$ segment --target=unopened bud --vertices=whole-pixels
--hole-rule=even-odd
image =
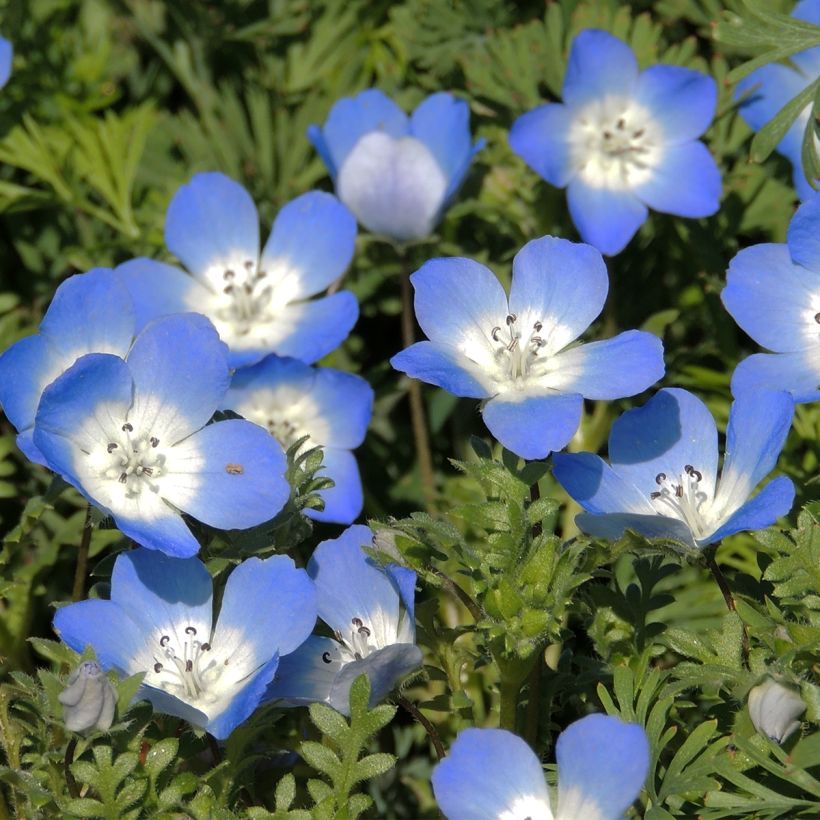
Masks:
[[[797,718],[805,711],[806,706],[798,693],[768,677],[765,681],[751,689],[748,696],[749,713],[756,730],[781,745],[801,725]]]
[[[67,680],[67,687],[59,694],[58,699],[63,706],[63,718],[66,728],[71,731],[80,732],[93,728],[106,732],[112,724],[115,711],[115,695],[113,687],[99,664],[93,661],[84,661],[74,670]]]

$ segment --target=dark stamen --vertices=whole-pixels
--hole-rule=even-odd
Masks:
[[[189,625],[184,630],[186,634],[192,635],[196,635],[197,631],[194,627]]]
[[[656,476],[655,480],[658,485],[662,484],[666,479],[667,477],[665,473],[660,473]]]
[[[158,662],[154,664],[154,671],[157,673],[161,672],[164,666],[160,663]]]
[[[352,624],[357,627],[362,627],[363,623],[361,619],[355,616],[352,620]]]
[[[654,500],[655,499],[659,498],[663,495],[662,494],[661,492],[655,491],[650,494],[650,498]]]
[[[207,642],[203,643],[202,643],[200,647],[202,651],[210,651],[211,647],[211,645]]]
[[[192,660],[187,660],[185,666],[186,672],[191,672],[193,668],[193,664]]]
[[[683,488],[680,484],[675,487],[675,494],[677,498],[682,498],[683,496]]]
[[[150,443],[153,448],[157,447],[159,443],[159,439],[155,437],[152,436],[149,440]]]
[[[107,445],[107,452],[112,454],[113,450],[117,449],[118,445],[117,443],[112,442]]]
[[[533,326],[533,328],[536,332],[540,332],[541,331],[543,326],[541,322],[540,321],[536,321]]]
[[[123,424],[121,429],[125,432],[132,432],[134,428],[133,427],[130,423],[127,422]]]
[[[358,628],[358,632],[359,634],[363,634],[367,637],[370,637],[371,633],[370,629],[363,625]]]
[[[163,635],[160,639],[159,644],[160,642],[160,646],[165,647],[170,641],[170,636],[166,635]]]
[[[322,659],[324,663],[329,664],[331,663],[331,658],[330,653],[326,651],[326,652],[322,653]]]
[[[491,335],[494,341],[499,341],[499,340],[498,336],[501,330],[502,329],[498,326],[497,326],[492,329]]]
[[[128,476],[126,472],[124,472],[120,474],[119,479],[118,478],[119,483],[126,484],[127,482]]]
[[[509,327],[510,326],[515,323],[517,319],[517,315],[515,314],[509,314],[506,318],[506,323]]]

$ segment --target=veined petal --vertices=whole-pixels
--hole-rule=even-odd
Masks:
[[[261,268],[267,275],[267,281],[274,290],[277,303],[282,304],[311,296],[325,289],[343,273],[351,261],[355,247],[356,223],[354,216],[335,196],[321,191],[311,191],[296,198],[282,208],[275,219],[271,233],[262,253]]]
[[[629,189],[614,189],[599,187],[593,187],[579,177],[574,177],[567,188],[568,204],[571,217],[583,240],[607,255],[614,255],[620,252],[628,243],[648,216],[646,205]]]
[[[255,204],[246,190],[238,183],[221,173],[201,173],[193,176],[189,183],[180,187],[170,202],[166,216],[165,235],[166,245],[195,276],[215,289],[223,287],[223,272],[227,269],[241,269],[246,261],[256,264],[259,257],[260,241],[258,216]]]
[[[318,491],[325,504],[324,510],[305,509],[305,515],[314,520],[347,525],[352,523],[361,513],[363,505],[363,490],[359,471],[355,456],[350,450],[328,447],[323,450],[323,466],[318,476],[333,479],[334,487]]]
[[[707,543],[714,543],[737,532],[763,529],[772,525],[778,518],[787,514],[792,507],[795,495],[794,485],[790,479],[780,475],[764,486],[759,493],[736,510],[726,522],[714,533],[710,536]]]
[[[635,100],[649,110],[662,128],[667,145],[694,140],[706,131],[713,119],[717,103],[717,85],[713,78],[699,71],[672,65],[653,65],[639,74],[635,90]]]
[[[574,107],[581,106],[588,101],[608,95],[631,96],[638,77],[638,66],[634,53],[624,42],[606,31],[594,29],[587,29],[580,32],[572,42],[562,92],[564,103]]]
[[[644,515],[636,513],[607,513],[603,514],[583,513],[575,517],[575,523],[582,532],[595,537],[611,540],[618,540],[628,528],[650,539],[663,538],[679,542],[688,548],[695,548],[696,544],[690,528],[682,521],[674,517],[661,515],[657,513]]]
[[[511,313],[517,314],[517,325],[529,329],[538,321],[544,326],[537,334],[545,342],[541,350],[545,356],[553,356],[582,334],[602,310],[608,290],[608,278],[606,266],[599,252],[591,246],[549,236],[545,236],[527,243],[515,256],[509,303]]]
[[[790,254],[794,262],[814,273],[814,291],[818,300],[820,300],[820,192],[812,195],[797,211],[792,219],[788,230],[787,241]]]
[[[740,101],[739,112],[745,121],[753,130],[757,131],[777,114],[786,102],[799,94],[810,83],[810,78],[781,63],[770,63],[757,69],[739,82],[735,91],[735,98]]]
[[[281,658],[276,674],[266,690],[265,701],[283,701],[282,705],[291,706],[306,705],[315,702],[329,702],[333,684],[343,664],[339,643],[331,638],[312,635],[293,652]]]
[[[569,131],[572,120],[570,113],[566,106],[558,103],[549,103],[537,107],[517,118],[513,124],[509,134],[509,143],[514,153],[521,157],[531,168],[549,183],[558,187],[565,187],[575,173],[569,137]]]
[[[796,404],[820,400],[820,349],[808,349],[801,351],[772,354],[753,354],[739,363],[732,375],[731,387],[734,397],[766,390],[790,392]]]
[[[561,450],[571,439],[580,424],[583,400],[580,394],[547,393],[543,392],[533,393],[511,391],[495,397],[488,402],[482,412],[485,423],[496,439],[506,448],[525,459],[543,459],[552,451]]]
[[[435,797],[444,815],[450,820],[492,820],[503,817],[531,817],[540,820],[552,820],[553,816],[543,771],[537,758],[525,741],[507,730],[468,728],[460,732],[446,757],[435,766],[432,776],[432,786]]]
[[[711,498],[715,488],[718,456],[717,445],[717,431],[713,417],[704,404],[690,392],[676,388],[667,388],[660,391],[642,407],[630,410],[623,414],[613,423],[609,441],[609,453],[612,467],[617,474],[634,485],[646,497],[658,489],[656,478],[661,473],[673,477],[682,473],[687,464],[692,466],[702,474],[702,490]]]
[[[222,529],[245,529],[268,521],[278,513],[289,497],[290,488],[285,478],[286,460],[281,447],[264,429],[248,421],[231,419],[208,425],[171,449],[166,463],[162,491],[165,498],[177,507],[208,525]]]
[[[816,345],[818,325],[813,316],[820,310],[820,270],[813,272],[793,262],[786,244],[760,244],[742,250],[730,261],[726,285],[720,296],[726,308],[741,328],[760,344],[776,352],[798,351]]]
[[[755,394],[744,394],[737,398],[731,408],[727,430],[724,462],[715,500],[715,506],[726,518],[740,508],[760,481],[773,470],[790,430],[794,408],[793,399],[786,392],[766,392]]]
[[[151,703],[156,713],[178,717],[193,726],[205,729],[208,724],[208,717],[204,712],[193,707],[186,702],[163,690],[143,683],[139,688],[134,700],[144,699]]]
[[[558,767],[558,807],[555,820],[618,820],[639,794],[648,775],[650,747],[645,731],[641,726],[624,722],[614,717],[594,713],[574,722],[561,733],[556,744],[556,755]]]
[[[555,355],[548,363],[549,370],[539,378],[539,384],[561,392],[581,393],[586,399],[607,400],[635,395],[646,389],[663,377],[665,370],[663,356],[663,345],[659,338],[645,331],[630,330],[610,339],[578,345]]]
[[[10,41],[5,38],[0,37],[0,88],[6,85],[11,74],[13,55],[13,47]]]
[[[644,203],[654,210],[675,215],[694,218],[710,216],[718,210],[721,191],[720,173],[713,157],[702,142],[696,140],[665,146],[660,164],[656,166],[646,180],[633,188],[634,194]]]
[[[393,368],[421,381],[438,386],[457,396],[475,398],[488,398],[491,394],[490,388],[483,385],[481,380],[489,381],[478,366],[453,347],[426,341],[415,343],[391,358],[390,363]]]

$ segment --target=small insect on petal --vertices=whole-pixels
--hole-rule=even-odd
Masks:
[[[228,474],[235,475],[240,475],[244,473],[244,467],[240,464],[233,463],[229,463],[225,465],[225,470]]]

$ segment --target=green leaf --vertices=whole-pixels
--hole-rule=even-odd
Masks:
[[[793,123],[805,108],[814,102],[815,96],[820,88],[820,79],[817,79],[786,104],[774,117],[761,128],[752,140],[750,155],[752,161],[759,163],[764,161],[774,150],[783,138]]]

